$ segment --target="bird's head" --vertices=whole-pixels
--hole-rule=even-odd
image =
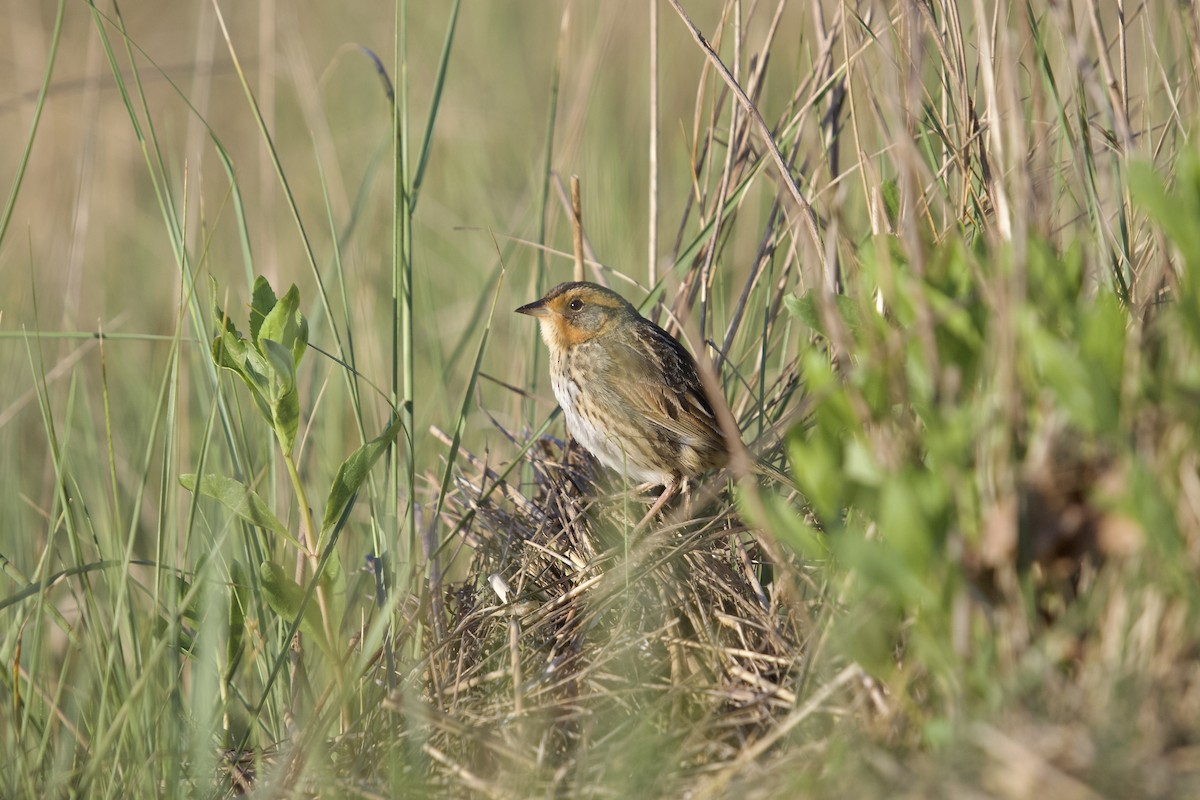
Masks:
[[[638,317],[636,309],[616,292],[590,282],[570,282],[559,284],[541,299],[518,308],[515,312],[538,317],[543,338],[551,350],[567,348],[609,333],[625,322]]]

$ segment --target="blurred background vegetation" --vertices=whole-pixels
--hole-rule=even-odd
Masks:
[[[1200,790],[1200,442],[1199,158],[1195,152],[1200,12],[1189,2],[685,1],[685,10],[762,114],[816,223],[812,231],[757,129],[672,4],[599,2],[54,4],[12,2],[0,76],[0,185],[10,187],[0,230],[0,605],[1,795],[42,795],[501,796],[727,796],[1187,796]],[[602,278],[706,345],[746,438],[794,474],[800,494],[713,484],[706,507],[663,528],[661,563],[618,537],[575,533],[562,583],[539,585],[549,568],[509,554],[584,507],[596,532],[623,526],[611,503],[593,508],[551,481],[558,445],[537,435],[554,407],[534,326],[509,312],[572,274],[572,222],[563,194],[573,174],[582,184],[583,227]],[[213,367],[214,303],[249,333],[257,275],[282,295],[295,283],[312,346],[298,370],[299,428],[294,462],[259,417],[245,387]],[[303,507],[320,519],[339,466],[396,414],[405,427],[317,552],[304,544]],[[578,696],[540,695],[567,629],[593,665],[612,654],[617,677],[580,671]],[[252,489],[287,532],[183,487],[191,473],[228,475]],[[616,562],[645,568],[613,594],[580,603],[577,622],[546,622]],[[503,610],[491,572],[517,588],[539,611]],[[265,565],[283,565],[309,599],[286,599]],[[707,619],[703,607],[732,592],[743,605]],[[589,722],[565,729],[555,715],[567,708]],[[721,553],[746,577],[727,584]]]

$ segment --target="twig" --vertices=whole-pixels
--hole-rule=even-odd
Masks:
[[[571,184],[572,225],[574,257],[574,281],[584,281],[583,228],[582,223],[582,205],[579,179],[577,175],[571,175]]]

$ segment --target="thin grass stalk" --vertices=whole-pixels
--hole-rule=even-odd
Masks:
[[[659,26],[658,1],[649,2],[649,131],[648,164],[648,227],[647,286],[654,287],[658,282],[658,258],[659,190],[658,186],[659,174],[658,156],[659,98]]]
[[[571,6],[567,4],[563,9],[560,21],[558,39],[551,71],[548,98],[548,110],[545,129],[543,159],[540,172],[541,184],[537,208],[536,258],[531,293],[532,297],[541,297],[546,287],[546,252],[549,221],[550,195],[554,173],[553,164],[557,125],[559,88],[562,70],[566,60]],[[541,343],[539,335],[530,335],[524,384],[535,391],[541,379]],[[535,426],[538,415],[536,407],[531,403],[525,403],[525,422],[531,429]]]
[[[321,159],[317,157],[315,164],[332,245],[332,267],[338,283],[342,318],[347,321],[344,345],[339,335],[325,291],[320,292],[326,315],[335,338],[336,358],[343,367],[343,372],[353,411],[360,444],[369,440],[364,421],[358,371],[353,339],[353,326],[348,323],[352,318],[347,290],[348,285],[342,259],[342,238],[339,234],[334,218],[329,189]],[[377,548],[375,552],[383,552]]]
[[[0,244],[3,244],[30,159],[48,92],[50,88],[65,16],[65,0],[59,0],[52,29],[43,78],[34,106],[30,128],[21,156],[16,165],[16,169],[3,211],[0,215]]]
[[[51,512],[42,558],[30,581],[32,585],[50,586],[51,559],[59,529],[65,529],[67,544],[73,561],[83,574],[83,565],[87,564],[77,518],[78,506],[70,502],[67,492],[68,483],[63,451],[50,402],[45,366],[40,346],[26,338],[25,345],[43,429],[46,436],[54,479]],[[84,608],[97,619],[104,619],[91,581],[84,578],[81,582]],[[31,633],[28,648],[30,663],[39,663],[45,638],[45,627],[36,624]],[[49,606],[48,591],[38,591],[32,614],[33,619],[44,619]],[[34,704],[28,701],[22,710],[21,731],[28,731],[34,724]],[[27,695],[34,695],[34,675],[32,671],[26,677]],[[83,645],[79,652],[91,655],[96,662],[96,652]],[[36,318],[37,293],[34,287],[32,295]],[[44,723],[44,736],[48,736],[52,726]],[[41,747],[44,751],[48,744],[48,737]]]
[[[393,184],[392,205],[393,237],[392,260],[392,403],[401,410],[405,439],[404,454],[393,453],[393,474],[404,481],[396,490],[397,501],[404,504],[401,529],[407,537],[407,552],[412,556],[420,552],[416,519],[416,478],[414,412],[413,310],[411,224],[412,213],[409,176],[408,83],[408,1],[396,0],[393,72],[396,76],[397,88],[393,110]],[[407,584],[414,585],[417,575],[416,558],[410,558],[411,566]]]
[[[285,200],[299,234],[299,240],[303,248],[308,264],[324,294],[321,278],[310,239],[306,231],[293,190],[281,163],[274,137],[270,130],[266,119],[241,64],[218,4],[214,2],[214,11],[237,76],[277,177],[284,192]]]
[[[88,762],[80,778],[80,791],[84,793],[106,761],[104,757],[108,749],[118,747],[126,734],[124,722],[140,692],[157,675],[154,666],[165,654],[174,637],[163,636],[145,659],[141,658],[138,646],[136,618],[125,616],[134,612],[133,589],[130,585],[130,566],[134,561],[133,552],[138,530],[138,517],[156,448],[160,421],[166,410],[171,374],[168,369],[160,386],[149,431],[127,532],[123,542],[112,542],[122,547],[119,576],[112,591],[115,603],[111,613],[113,628],[97,641],[108,647],[104,673],[107,687],[119,673],[118,654],[122,649],[112,645],[130,640],[135,661],[139,663],[139,678],[127,688],[111,719],[106,716],[108,693],[102,693],[100,707],[95,720],[100,735],[94,739],[96,757]],[[178,624],[178,609],[186,606],[181,604],[175,607],[175,624]],[[162,564],[160,552],[155,565]],[[192,587],[193,593],[199,589],[199,584]],[[156,576],[156,587],[162,576]],[[121,653],[128,660],[130,653]]]
[[[410,543],[415,543],[418,534],[416,520],[416,460],[417,434],[415,430],[414,285],[413,218],[426,167],[434,142],[433,137],[450,60],[461,4],[460,0],[454,0],[434,80],[434,89],[417,160],[416,172],[410,174],[408,116],[407,0],[400,0],[398,23],[398,63],[396,69],[399,85],[400,108],[395,139],[399,140],[399,167],[396,176],[392,213],[399,218],[399,238],[394,247],[393,286],[399,285],[401,301],[399,312],[404,388],[403,416],[408,445],[405,450],[405,478],[407,485],[406,527],[409,531]],[[435,608],[434,627],[439,640],[444,637],[440,610],[441,596],[435,585],[440,581],[440,567],[435,554],[439,549],[433,526],[428,531],[433,538],[423,544]],[[409,560],[415,563],[414,555],[418,550],[410,544]],[[434,526],[438,516],[435,512]]]
[[[125,21],[118,7],[114,7],[112,22],[120,34],[131,69],[130,73],[137,99],[144,117],[144,123],[139,126],[131,97],[118,67],[107,36],[100,22],[100,11],[93,6],[93,14],[109,63],[138,136],[174,254],[183,281],[192,286],[195,281],[180,220],[168,177],[168,170],[161,149],[144,85],[133,54],[135,46],[127,32]],[[207,338],[207,321],[205,312],[192,294],[193,302],[190,308],[194,328],[198,338]],[[216,377],[216,366],[210,366],[210,372],[215,385]]]
[[[144,114],[150,119],[150,107],[141,88],[141,80],[131,53],[134,49],[165,76],[165,72],[125,32],[124,22],[118,9],[114,9],[115,19],[108,18],[93,5],[89,3],[95,28],[136,137],[139,142],[175,259],[188,300],[187,307],[196,339],[208,342],[208,311],[200,303],[180,224],[174,212],[174,201],[165,183],[165,167],[160,157],[157,168],[151,154],[159,152],[153,126],[147,123],[145,130],[149,132],[149,142],[140,122],[122,71],[118,65],[105,25],[110,24],[120,33],[133,66],[133,75]],[[253,272],[245,210],[230,157],[215,134],[181,90],[167,77],[168,83],[208,132],[230,183],[244,264],[248,281]],[[200,368],[208,385],[212,386],[218,401],[224,435],[230,446],[229,451],[235,476],[241,480],[246,472],[243,455],[247,450],[236,445],[236,427],[229,406],[220,390],[217,368],[211,359],[200,359]]]
[[[415,174],[412,181],[411,196],[411,205],[415,207],[434,140],[433,139],[434,128],[450,63],[450,56],[456,32],[461,0],[453,0],[446,32],[434,79],[434,90],[423,136]]]
[[[584,268],[584,239],[583,216],[580,181],[577,175],[572,175],[570,181],[570,213],[574,261],[573,272],[573,280],[577,282],[583,281],[585,277]]]
[[[495,310],[503,282],[503,270],[496,286],[477,350],[476,356],[455,424],[433,516],[435,521],[441,522],[444,503],[452,481],[460,443],[470,409],[475,401],[475,391],[490,333]],[[433,616],[438,642],[446,641],[444,625],[445,618],[437,599],[443,597],[441,560],[439,556],[444,545],[444,541],[429,555],[430,565],[430,592],[437,611]],[[436,683],[437,669],[429,671]]]

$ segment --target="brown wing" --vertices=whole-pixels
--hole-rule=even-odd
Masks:
[[[611,376],[609,383],[633,413],[641,413],[652,423],[693,446],[723,450],[723,438],[711,406],[704,392],[694,359],[676,340],[660,328],[646,320],[640,320],[635,329],[636,344],[623,342],[619,345],[628,351],[612,361],[619,372]]]

